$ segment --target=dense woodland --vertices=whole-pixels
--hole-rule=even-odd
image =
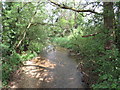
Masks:
[[[85,2],[83,5],[80,1],[76,2],[73,0],[72,2],[65,0],[66,1],[47,0],[49,1],[43,0],[38,1],[40,2],[2,2],[2,26],[3,30],[1,32],[2,36],[2,40],[0,46],[2,50],[2,78],[3,86],[7,85],[9,81],[11,72],[16,71],[23,61],[30,59],[38,55],[42,50],[42,49],[50,44],[54,44],[63,47],[80,54],[82,58],[84,67],[92,67],[91,73],[95,73],[97,76],[96,82],[89,85],[94,89],[97,88],[120,88],[120,32],[120,2]]]

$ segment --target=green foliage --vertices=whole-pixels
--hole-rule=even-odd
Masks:
[[[31,45],[29,46],[29,50],[33,51],[37,53],[40,53],[44,47],[45,46],[41,43],[39,43],[31,42]]]
[[[96,58],[96,62],[99,66],[98,70],[97,68],[96,71],[100,73],[98,83],[93,85],[93,88],[98,88],[102,87],[106,88],[104,87],[109,88],[120,88],[119,86],[119,82],[120,76],[119,77],[120,71],[120,66],[119,68],[120,62],[119,63],[120,57],[120,55],[119,57],[118,50],[116,48],[112,48],[114,49],[104,52],[105,54],[104,56]]]
[[[11,56],[3,57],[2,63],[3,61],[2,68],[3,73],[2,74],[3,86],[7,84],[8,80],[9,80],[10,74],[13,70],[13,69],[17,68],[17,66],[20,62],[20,55],[14,52]]]
[[[10,49],[9,50],[9,46],[4,44],[0,44],[0,49],[2,49],[1,53],[2,52],[3,53],[2,56],[6,55]]]
[[[26,54],[22,54],[20,58],[22,62],[23,61],[30,60],[32,58],[38,55],[37,54],[36,52],[32,53],[28,51],[29,52],[22,52]]]
[[[68,37],[53,37],[55,38],[51,39],[51,43],[52,42],[58,45],[66,48],[70,48],[71,47],[68,41],[69,41]]]

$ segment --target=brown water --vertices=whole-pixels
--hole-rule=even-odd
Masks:
[[[41,55],[44,59],[42,63],[41,60],[42,59],[36,59],[30,60],[26,62],[25,61],[24,67],[22,67],[21,71],[23,71],[19,74],[15,75],[13,75],[13,80],[11,82],[11,88],[44,88],[84,88],[84,86],[82,80],[81,81],[82,76],[81,72],[77,70],[76,65],[77,67],[77,63],[75,62],[75,58],[71,57],[69,54],[68,50],[65,49],[60,47],[55,47],[57,48],[51,47],[53,48],[49,47],[51,48],[46,48]],[[39,58],[38,56],[37,58]]]

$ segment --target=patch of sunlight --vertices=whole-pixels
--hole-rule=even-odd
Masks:
[[[31,78],[38,78],[38,80],[43,81],[45,77],[49,76],[48,75],[49,67],[51,69],[55,68],[56,64],[51,63],[50,61],[41,57],[37,57],[31,60],[27,61],[24,62],[24,67],[22,67],[22,69],[24,73],[25,74],[29,76]],[[50,82],[50,78],[46,81],[49,82]]]
[[[45,82],[49,83],[50,82],[54,80],[53,76],[51,76],[46,78],[45,77]]]
[[[24,61],[24,65],[30,65],[34,63],[30,61],[26,61],[25,63]]]
[[[55,64],[51,62],[47,59],[41,57],[37,57],[33,59],[32,60],[26,61],[23,63],[23,67],[20,68],[20,72],[19,76],[18,74],[15,74],[17,78],[18,79],[16,80],[11,82],[11,88],[16,88],[20,87],[17,85],[20,84],[24,81],[25,82],[30,82],[28,83],[24,83],[23,87],[24,86],[31,85],[32,83],[33,83],[33,86],[34,86],[34,84],[36,85],[39,86],[41,82],[48,82],[48,83],[52,82],[54,78],[52,72],[49,71],[54,68],[55,68],[56,64]],[[18,78],[21,78],[20,81]],[[36,82],[38,83],[35,83],[34,83],[33,82]],[[32,87],[32,86],[29,86],[31,87]]]
[[[74,80],[74,78],[69,78],[70,80]]]
[[[79,31],[81,35],[82,37],[84,34],[85,33],[81,30]]]
[[[13,81],[9,84],[13,85],[9,88],[18,88],[15,81]]]
[[[68,40],[71,40],[72,39],[74,35],[72,34],[71,33],[68,37]]]

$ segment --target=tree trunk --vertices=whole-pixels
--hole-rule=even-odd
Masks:
[[[74,12],[74,27],[76,30],[78,26],[76,21],[77,19],[77,12]],[[76,2],[77,1],[73,0],[74,4],[74,7],[76,7]]]
[[[117,27],[115,35],[116,33],[116,39],[115,42],[116,40],[116,45],[119,50],[120,53],[120,4],[119,2],[117,13]]]
[[[105,2],[103,3],[104,11],[104,22],[105,28],[111,30],[111,32],[114,27],[114,16],[113,3],[111,2]]]
[[[113,31],[114,27],[114,15],[113,2],[105,2],[103,3],[104,11],[104,26],[106,30],[107,28],[108,32],[107,37],[113,40],[111,41],[112,40],[107,40],[105,44],[105,49],[108,50],[112,49],[113,42],[114,38],[114,35],[115,31]]]

